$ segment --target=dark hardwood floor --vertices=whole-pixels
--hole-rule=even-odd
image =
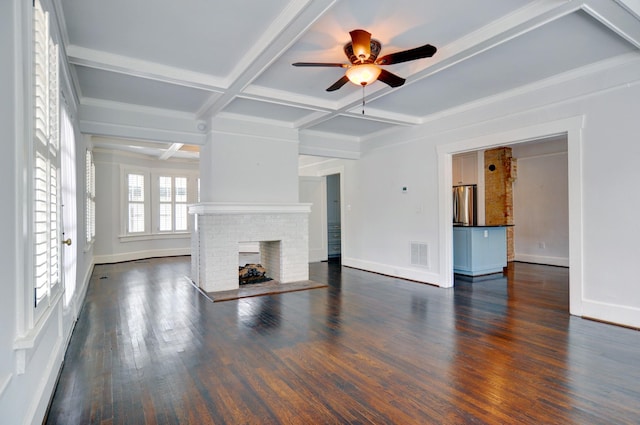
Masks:
[[[48,424],[467,424],[640,424],[640,332],[568,315],[568,269],[515,262],[504,276],[475,283],[457,282],[454,289],[443,289],[324,263],[310,265],[310,279],[330,284],[325,288],[211,304],[183,277],[189,273],[189,257],[180,257],[95,266],[84,308],[75,329],[48,416]]]

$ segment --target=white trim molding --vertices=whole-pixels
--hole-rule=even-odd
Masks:
[[[451,162],[452,154],[500,146],[515,144],[561,134],[567,134],[568,152],[569,211],[569,263],[571,270],[569,286],[570,298],[570,314],[582,316],[583,290],[583,221],[582,212],[583,208],[582,135],[585,122],[584,114],[567,118],[512,130],[454,142],[437,146],[439,173],[440,274],[441,286],[448,287],[453,286],[453,238],[451,226],[452,206],[451,190],[452,178]]]
[[[223,203],[211,202],[209,203],[200,203],[189,206],[189,214],[269,214],[306,213],[310,213],[312,204],[306,203],[294,203],[290,204],[286,203]]]

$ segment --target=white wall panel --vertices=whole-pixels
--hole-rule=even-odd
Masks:
[[[526,149],[529,145],[513,146],[513,157],[517,159],[518,169],[517,178],[513,185],[514,195],[515,250],[516,260],[542,264],[569,266],[568,160],[565,141],[563,152],[537,154]]]

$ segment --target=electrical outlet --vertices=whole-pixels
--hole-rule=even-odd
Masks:
[[[546,243],[544,242],[539,242],[538,245],[539,249],[546,249]]]

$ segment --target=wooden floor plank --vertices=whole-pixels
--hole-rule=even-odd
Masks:
[[[65,363],[47,416],[47,424],[333,424],[517,423],[574,424],[640,424],[640,332],[568,315],[568,268],[512,263],[504,274],[488,280],[472,282],[456,281],[454,289],[444,289],[325,263],[310,264],[310,279],[329,285],[325,288],[212,303],[183,278],[189,273],[189,256],[96,266],[84,305],[66,354]]]

